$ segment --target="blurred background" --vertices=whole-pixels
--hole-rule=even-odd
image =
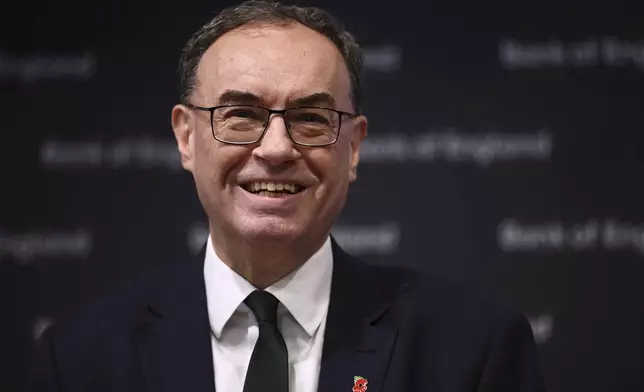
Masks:
[[[363,46],[366,58],[364,111],[370,120],[370,134],[363,147],[358,181],[351,190],[349,202],[334,231],[337,240],[350,252],[372,263],[407,265],[460,281],[518,307],[531,321],[549,391],[644,391],[644,128],[644,25],[639,2],[471,1],[462,2],[401,0],[379,4],[366,0],[340,1],[299,2],[321,6],[338,15]],[[170,124],[170,111],[177,98],[179,52],[192,33],[231,1],[202,0],[160,3],[105,0],[98,2],[13,2],[3,5],[0,20],[0,106],[2,137],[0,144],[0,366],[0,391],[19,391],[27,376],[33,342],[44,329],[103,294],[161,264],[191,258],[204,241],[208,229],[189,174],[181,169]]]

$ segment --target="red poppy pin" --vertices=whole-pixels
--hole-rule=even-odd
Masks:
[[[352,390],[354,392],[366,392],[367,388],[368,380],[362,377],[358,376],[354,376],[354,386]]]

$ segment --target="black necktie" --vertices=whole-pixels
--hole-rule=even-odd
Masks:
[[[262,290],[255,290],[244,301],[254,314],[258,322],[259,328],[259,335],[251,357],[244,385],[243,392],[288,392],[288,356],[286,344],[277,326],[277,308],[279,301],[271,294]]]

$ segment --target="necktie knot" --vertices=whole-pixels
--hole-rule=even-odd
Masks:
[[[259,324],[260,323],[268,323],[277,326],[277,309],[279,302],[279,300],[269,292],[262,290],[254,290],[244,301],[244,302],[254,314]]]

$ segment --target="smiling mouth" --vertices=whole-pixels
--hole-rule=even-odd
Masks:
[[[251,183],[240,185],[243,189],[249,192],[260,196],[271,197],[279,197],[298,193],[306,189],[298,184],[288,183],[260,182]]]

